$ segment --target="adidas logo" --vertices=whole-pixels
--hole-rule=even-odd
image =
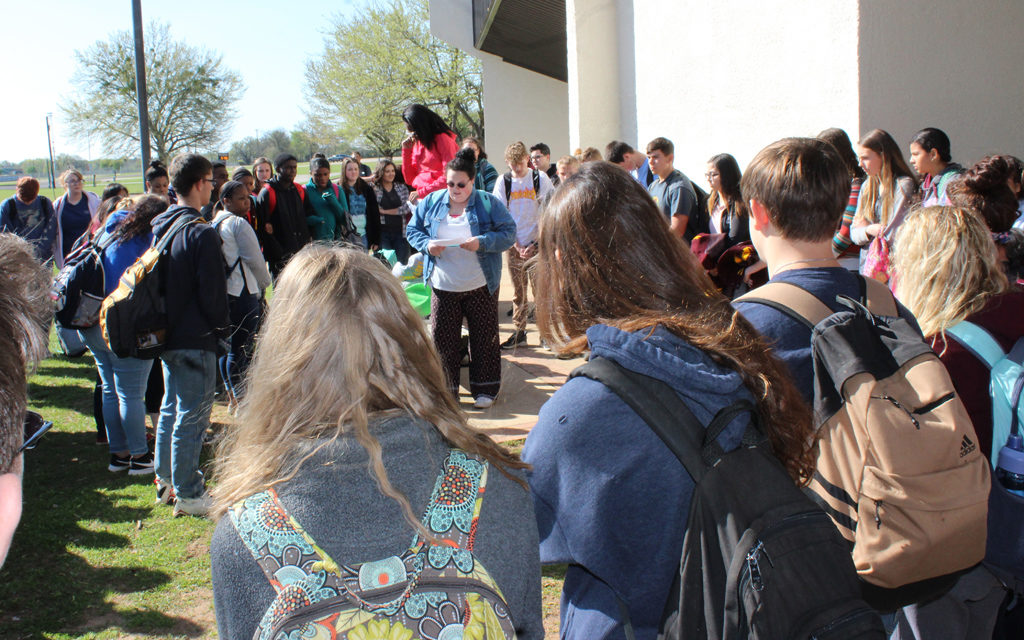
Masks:
[[[961,442],[960,455],[961,458],[965,457],[976,449],[976,446],[965,434]]]

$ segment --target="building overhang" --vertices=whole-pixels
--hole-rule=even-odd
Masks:
[[[564,82],[568,80],[567,57],[566,8],[565,0],[473,0],[473,16],[474,44],[477,49],[501,57],[504,61]]]

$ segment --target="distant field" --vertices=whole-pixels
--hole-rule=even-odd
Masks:
[[[119,173],[116,177],[116,181],[126,187],[131,194],[140,194],[144,192],[144,179],[142,173],[129,173],[123,174]],[[114,181],[113,174],[95,176],[95,187],[92,175],[86,175],[84,190],[93,192],[100,195],[107,184]],[[40,193],[52,200],[64,193],[64,188],[48,189],[48,178],[36,176],[42,186]],[[0,183],[0,199],[4,199],[14,194],[15,183]]]
[[[144,178],[142,173],[117,173],[116,181],[126,187],[132,195],[144,193]],[[85,190],[93,192],[100,195],[108,183],[115,181],[115,176],[111,174],[104,175],[86,175],[85,183]],[[48,184],[48,178],[36,176],[42,186],[40,193],[52,200],[65,193],[63,188],[49,189]],[[15,182],[2,182],[0,186],[0,201],[14,194]],[[308,170],[300,160],[298,174],[295,180],[305,183],[308,179]],[[332,178],[336,180],[340,178],[340,162],[334,162],[332,166]],[[364,158],[363,163],[375,169],[380,159],[376,158]],[[239,165],[228,165],[229,174],[236,169]]]

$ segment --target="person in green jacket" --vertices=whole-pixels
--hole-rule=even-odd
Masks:
[[[306,193],[312,207],[313,215],[307,216],[307,223],[314,241],[334,241],[347,239],[353,227],[350,222],[346,197],[331,180],[331,170],[329,162],[324,155],[317,153],[310,161],[310,180],[306,186]]]

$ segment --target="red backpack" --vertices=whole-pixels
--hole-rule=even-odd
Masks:
[[[276,208],[277,198],[275,189],[269,183],[264,183],[263,187],[268,193],[268,201],[269,205],[268,210],[268,214],[273,212]],[[294,184],[299,193],[301,201],[304,202],[306,195],[305,189],[303,185],[296,183]],[[338,190],[336,186],[334,190]]]

